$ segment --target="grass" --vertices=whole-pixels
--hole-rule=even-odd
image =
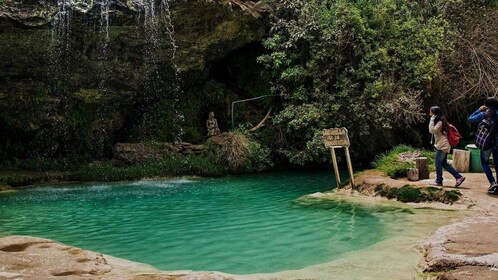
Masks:
[[[404,145],[400,145],[385,153],[380,155],[376,159],[372,164],[375,169],[383,172],[387,175],[392,178],[403,177],[407,176],[407,173],[410,168],[415,168],[415,162],[399,162],[398,159],[400,154],[405,153],[409,153],[420,152],[422,156],[427,157],[429,162],[429,168],[432,172],[435,170],[434,166],[434,162],[435,152],[426,150],[421,150],[408,146]]]

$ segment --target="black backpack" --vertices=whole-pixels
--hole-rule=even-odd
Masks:
[[[495,143],[496,127],[497,125],[496,110],[492,109],[488,109],[485,113],[484,119],[479,123],[478,128],[476,134],[475,145],[482,150],[487,150],[493,147]]]

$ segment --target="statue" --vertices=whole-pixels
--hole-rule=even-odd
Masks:
[[[215,117],[214,112],[211,112],[210,111],[209,116],[206,122],[207,130],[207,136],[210,137],[215,136],[221,134],[217,121]]]

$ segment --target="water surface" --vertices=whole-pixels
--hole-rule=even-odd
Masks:
[[[331,189],[334,183],[332,172],[322,172],[310,173],[297,172],[212,179],[145,180],[134,182],[43,186],[12,193],[0,193],[0,234],[20,234],[49,238],[74,246],[140,262],[147,263],[163,270],[211,270],[237,274],[272,272],[303,268],[310,265],[329,262],[355,250],[363,249],[385,238],[384,226],[375,215],[367,210],[348,203],[327,203],[325,207],[321,205],[305,205],[294,202],[302,195]]]

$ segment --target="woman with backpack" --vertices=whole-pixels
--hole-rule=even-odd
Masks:
[[[430,109],[429,115],[431,116],[429,124],[429,132],[433,135],[432,139],[435,139],[433,143],[436,150],[435,164],[436,168],[436,178],[434,182],[429,185],[436,186],[443,186],[443,181],[442,170],[443,168],[453,175],[456,180],[455,187],[459,187],[464,181],[466,179],[447,162],[447,154],[451,151],[451,146],[449,142],[447,137],[448,131],[448,123],[443,114],[442,109],[438,106],[433,106]]]
[[[493,155],[493,162],[497,175],[498,173],[498,149],[497,145],[498,141],[496,133],[497,131],[496,127],[497,119],[498,99],[494,97],[490,97],[485,100],[484,105],[483,105],[469,116],[468,120],[473,123],[479,123],[478,133],[476,135],[476,146],[480,145],[480,159],[482,167],[490,184],[488,189],[488,193],[493,194],[497,194],[498,185],[494,177],[491,169],[489,163],[490,156]],[[491,134],[488,140],[483,138],[486,137],[486,133]]]

